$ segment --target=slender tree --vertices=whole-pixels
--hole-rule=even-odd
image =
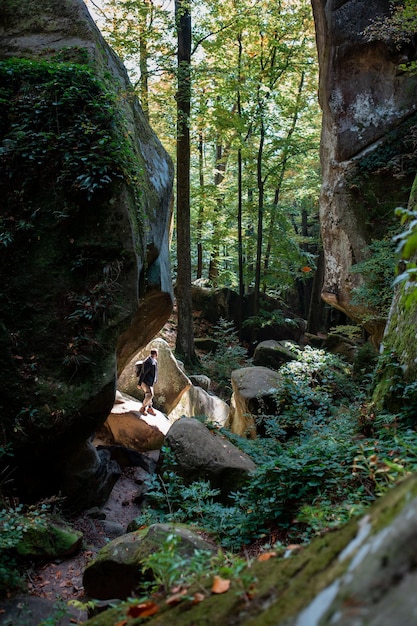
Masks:
[[[178,318],[176,345],[176,352],[187,365],[196,362],[192,309],[191,276],[190,200],[190,130],[189,126],[191,99],[191,11],[189,2],[185,0],[175,0],[175,11],[178,43],[177,58],[177,118],[176,183],[177,199],[176,223],[177,243],[177,274],[176,291]]]

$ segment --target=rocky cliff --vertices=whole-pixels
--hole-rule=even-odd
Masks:
[[[417,129],[416,99],[417,79],[406,71],[406,65],[414,58],[415,48],[410,41],[395,40],[392,33],[370,35],[367,29],[379,19],[389,15],[391,3],[387,0],[312,0],[316,31],[320,68],[319,96],[323,114],[321,149],[322,173],[322,186],[320,212],[325,263],[325,273],[322,297],[329,304],[343,311],[355,320],[363,322],[377,343],[381,340],[385,320],[379,321],[380,311],[372,311],[366,306],[357,306],[352,299],[352,290],[360,285],[362,278],[351,271],[352,266],[369,258],[369,242],[383,237],[394,220],[394,208],[400,205],[405,206],[417,166],[413,138]]]
[[[87,440],[104,421],[113,404],[117,374],[139,349],[147,344],[169,317],[173,300],[168,251],[168,233],[171,214],[172,164],[144,117],[121,62],[102,38],[82,0],[3,0],[0,9],[0,291],[0,358],[2,374],[0,385],[0,412],[4,447],[12,444],[14,454],[6,463],[14,470],[13,479],[20,492],[32,498],[62,489],[75,502],[106,497],[99,489],[109,471]]]

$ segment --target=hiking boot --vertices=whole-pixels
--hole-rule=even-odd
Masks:
[[[144,415],[148,414],[147,413],[146,407],[142,407],[139,409],[139,413],[143,414]]]
[[[148,408],[148,413],[152,415],[157,415],[156,411],[151,407]]]

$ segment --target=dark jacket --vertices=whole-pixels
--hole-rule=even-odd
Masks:
[[[158,374],[158,369],[157,362],[152,356],[148,356],[143,363],[142,373],[138,380],[139,386],[142,382],[151,387],[157,382]]]

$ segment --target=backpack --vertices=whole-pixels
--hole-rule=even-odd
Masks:
[[[138,378],[140,378],[143,373],[143,365],[144,361],[142,360],[140,360],[135,362],[135,373]]]

